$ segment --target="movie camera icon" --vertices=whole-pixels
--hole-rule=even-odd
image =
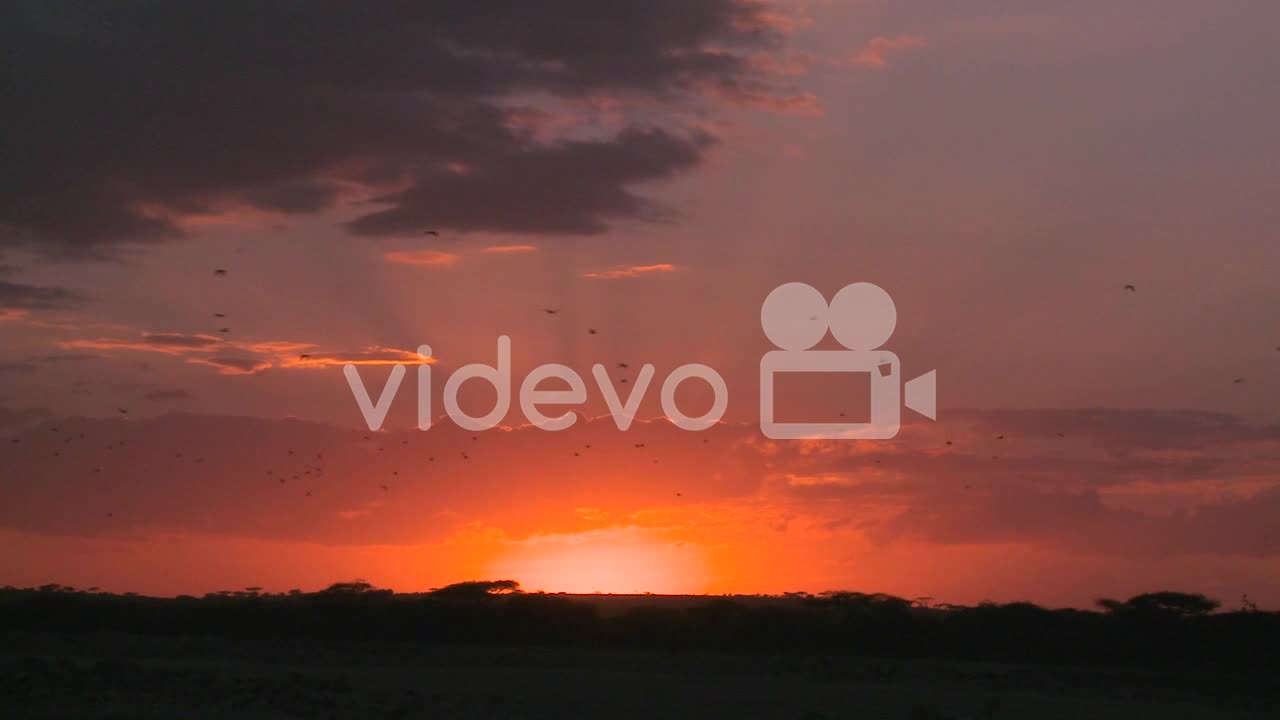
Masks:
[[[853,283],[840,290],[828,304],[820,292],[808,284],[793,282],[776,287],[766,298],[761,309],[761,325],[768,339],[780,349],[766,353],[761,361],[760,424],[763,435],[772,439],[852,439],[877,440],[894,438],[900,429],[901,399],[904,393],[906,406],[931,419],[936,419],[936,370],[901,384],[899,358],[892,352],[876,349],[890,338],[896,326],[896,307],[888,293],[873,283]],[[777,373],[867,373],[870,378],[870,422],[845,423],[776,422],[774,418],[774,380]],[[811,350],[829,332],[846,350]]]

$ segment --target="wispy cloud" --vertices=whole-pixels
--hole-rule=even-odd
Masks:
[[[313,368],[343,366],[350,364],[360,366],[416,365],[433,364],[439,361],[435,356],[425,357],[416,352],[378,346],[359,351],[351,352],[319,352],[298,354],[296,358],[284,359],[280,366],[293,368],[306,367]]]
[[[437,358],[425,358],[415,351],[375,346],[351,350],[325,349],[316,344],[281,340],[253,341],[240,341],[199,334],[157,333],[140,333],[137,338],[113,338],[75,339],[59,343],[63,349],[91,349],[105,351],[148,352],[180,357],[189,363],[214,367],[221,375],[254,374],[268,369],[317,368],[353,365],[418,365],[435,363]]]
[[[673,272],[677,269],[674,265],[666,263],[629,266],[584,273],[583,277],[594,279],[617,279],[632,278],[655,273],[668,273]]]
[[[495,245],[482,248],[480,252],[487,254],[523,254],[536,252],[539,247],[532,245]]]
[[[928,44],[923,37],[914,35],[899,35],[892,37],[875,37],[852,57],[850,63],[864,67],[882,69],[888,67],[888,56],[895,52],[924,47]]]
[[[255,374],[271,368],[273,364],[269,361],[261,358],[231,356],[233,357],[196,357],[188,358],[188,362],[195,364],[203,364],[217,368],[220,374],[228,375]]]

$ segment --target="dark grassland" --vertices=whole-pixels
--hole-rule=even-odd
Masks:
[[[358,582],[339,584],[319,593],[265,594],[253,591],[167,599],[75,591],[60,587],[0,590],[0,718],[797,718],[1280,718],[1280,615],[1250,608],[1225,613],[1201,596],[1162,592],[1100,603],[1101,611],[1049,610],[1026,604],[930,608],[885,595],[841,593],[783,598],[706,598],[672,605],[632,598],[621,612],[602,612],[598,598],[519,593],[514,583],[467,583],[424,594],[394,594]]]

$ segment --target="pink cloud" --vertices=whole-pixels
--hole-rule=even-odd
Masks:
[[[427,249],[422,250],[407,250],[389,251],[384,254],[384,258],[390,262],[421,267],[452,267],[461,259],[459,255],[447,252]]]
[[[922,37],[914,35],[900,35],[892,37],[875,37],[849,60],[853,64],[870,68],[882,69],[888,67],[887,56],[891,53],[898,51],[921,48],[927,45],[926,40]]]
[[[665,273],[674,272],[677,268],[673,264],[661,263],[661,264],[629,266],[585,273],[583,277],[594,279],[613,279],[632,278],[655,273]]]

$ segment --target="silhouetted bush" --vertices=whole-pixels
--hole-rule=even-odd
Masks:
[[[319,592],[264,593],[260,588],[195,597],[157,598],[80,591],[55,584],[35,589],[0,588],[0,632],[117,633],[141,635],[281,639],[395,647],[409,643],[426,644],[457,643],[588,646],[665,649],[698,648],[748,652],[808,652],[908,657],[937,657],[1015,662],[1176,664],[1194,667],[1269,668],[1280,666],[1280,614],[1250,610],[1220,613],[1216,602],[1201,595],[1170,592],[1148,593],[1122,601],[1098,601],[1104,612],[1047,609],[1028,603],[927,607],[888,595],[841,592],[771,598],[711,598],[683,609],[643,604],[615,616],[604,616],[595,605],[580,597],[521,592],[514,581],[460,583],[422,594],[396,594],[360,580],[334,584]]]

